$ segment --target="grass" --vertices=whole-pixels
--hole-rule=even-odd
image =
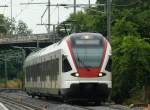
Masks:
[[[8,80],[6,86],[6,88],[21,88],[22,86],[22,82],[19,80]],[[0,88],[5,88],[5,81],[1,80],[0,81]]]

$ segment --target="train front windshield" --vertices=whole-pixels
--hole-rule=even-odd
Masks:
[[[75,58],[76,64],[78,68],[97,68],[101,66],[101,63],[104,49],[103,46],[103,41],[102,37],[99,36],[101,35],[93,35],[89,34],[91,35],[86,34],[88,35],[84,35],[80,34],[82,35],[73,36],[71,37],[73,53]]]

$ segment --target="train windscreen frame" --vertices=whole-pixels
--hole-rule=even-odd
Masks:
[[[72,46],[73,56],[74,54],[76,64],[78,68],[97,68],[101,67],[101,65],[104,49],[104,42],[103,37],[102,37],[98,34],[94,35],[96,34],[77,34],[79,35],[75,35],[71,37]]]

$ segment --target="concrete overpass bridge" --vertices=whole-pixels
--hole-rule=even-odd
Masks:
[[[35,34],[28,36],[21,36],[5,37],[1,38],[0,36],[0,51],[3,50],[14,49],[14,47],[20,48],[21,49],[25,51],[25,56],[26,56],[33,51],[33,49],[39,48],[43,48],[56,42],[60,40],[62,38],[56,37],[58,36],[54,33],[50,33],[50,35],[46,34]]]
[[[0,38],[0,48],[8,48],[13,46],[26,47],[37,47],[42,48],[52,44],[60,40],[62,38],[57,37],[56,34],[52,33],[49,34],[51,35],[45,34],[35,34],[28,36],[20,36],[6,37]]]

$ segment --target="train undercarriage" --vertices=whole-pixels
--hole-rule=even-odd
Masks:
[[[41,92],[43,91],[37,91],[36,93],[34,89],[34,93],[31,89],[29,90],[27,90],[28,95],[32,96],[33,97],[37,96],[40,97],[44,97],[48,98],[55,97],[62,99],[65,102],[81,101],[84,102],[95,102],[97,104],[103,102],[107,102],[109,97],[110,97],[111,90],[112,89],[108,88],[106,84],[90,83],[81,83],[77,84],[71,84],[70,88],[64,89],[59,90],[57,94],[45,93]]]

